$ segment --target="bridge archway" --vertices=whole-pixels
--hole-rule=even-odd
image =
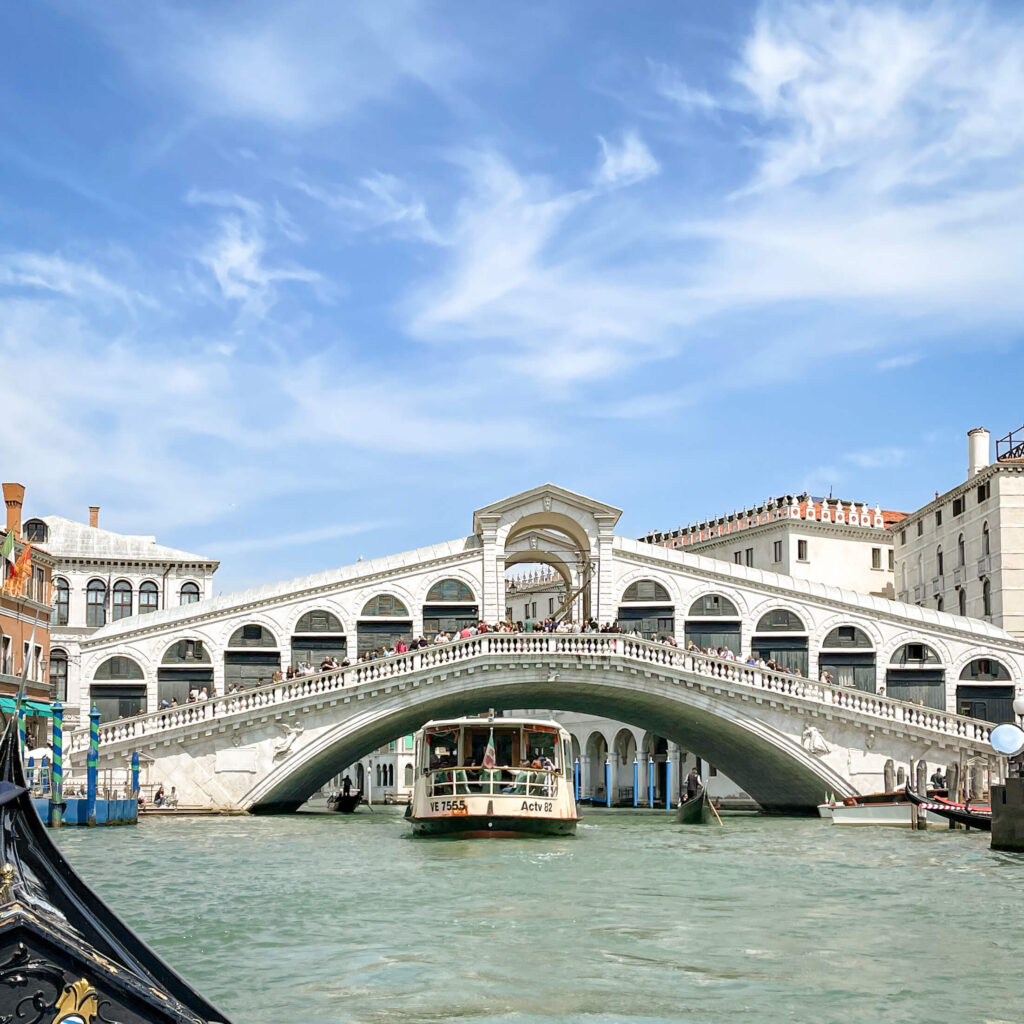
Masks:
[[[855,790],[844,776],[795,740],[764,722],[756,705],[727,701],[701,689],[682,686],[655,675],[638,687],[627,673],[596,680],[588,665],[571,668],[563,664],[558,673],[480,673],[458,679],[458,685],[397,690],[324,730],[290,756],[279,761],[239,800],[240,807],[260,814],[295,810],[345,765],[355,763],[393,737],[415,731],[428,719],[477,714],[484,708],[511,710],[529,706],[596,715],[646,730],[642,762],[650,751],[662,766],[670,741],[717,766],[769,811],[812,813],[824,790],[852,796]],[[583,779],[586,795],[604,791],[604,760],[608,739],[591,734],[584,749],[587,770]],[[656,768],[660,801],[664,803],[664,768]],[[277,727],[267,724],[267,736],[277,736]]]

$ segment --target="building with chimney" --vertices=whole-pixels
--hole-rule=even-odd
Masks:
[[[0,707],[7,711],[13,709],[13,698],[18,692],[23,674],[26,674],[26,695],[29,700],[28,709],[44,711],[50,700],[50,643],[51,589],[54,561],[50,555],[32,544],[29,556],[29,570],[23,580],[0,589]],[[2,487],[6,511],[5,527],[0,533],[0,546],[4,545],[9,535],[13,535],[12,557],[20,559],[29,545],[22,529],[22,517],[25,487],[18,483],[4,483]],[[6,581],[8,565],[4,561],[0,566],[0,574]]]
[[[980,426],[968,432],[968,462],[966,478],[909,515],[890,530],[895,539],[895,563],[898,600],[988,621],[1024,639],[1024,427],[996,441],[996,460],[992,462],[990,432]]]
[[[905,513],[831,497],[812,497],[806,493],[773,498],[732,513],[664,532],[651,532],[640,541],[825,584],[889,599],[895,597],[893,540],[888,528],[902,521]]]
[[[72,723],[88,713],[89,686],[105,721],[137,712],[145,693],[145,684],[131,659],[112,658],[104,670],[105,678],[80,687],[80,642],[108,623],[198,602],[212,595],[212,583],[219,561],[158,544],[154,536],[122,534],[99,528],[99,507],[91,506],[88,524],[53,515],[27,519],[24,524],[26,540],[48,551],[53,570],[53,604],[49,677],[54,695],[66,705],[66,716]],[[183,648],[179,657],[166,670],[186,696],[196,672],[203,673],[204,652],[194,644]]]

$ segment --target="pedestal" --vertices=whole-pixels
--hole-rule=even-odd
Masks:
[[[991,836],[991,848],[997,850],[1015,851],[1024,852],[1024,778],[1007,778],[1005,785],[992,785],[991,790],[992,823]]]

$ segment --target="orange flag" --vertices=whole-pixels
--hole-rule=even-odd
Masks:
[[[31,546],[27,544],[11,569],[7,584],[9,592],[16,595],[24,594],[26,584],[31,576]]]

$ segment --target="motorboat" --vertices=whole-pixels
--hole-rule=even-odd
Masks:
[[[571,735],[555,721],[484,716],[431,721],[415,734],[416,773],[412,799],[406,812],[415,836],[467,836],[574,835],[579,817],[573,786]]]
[[[0,1021],[57,1024],[229,1024],[228,1020],[139,939],[78,876],[50,840],[31,799],[20,757],[16,721],[12,716],[0,741]]]
[[[991,831],[992,817],[991,806],[967,803],[959,803],[935,796],[923,797],[912,789],[908,781],[905,792],[910,803],[927,812],[933,812],[949,821],[982,831]]]
[[[914,824],[914,808],[903,789],[897,791],[867,794],[842,798],[835,798],[818,807],[818,812],[821,817],[830,819],[835,826],[878,826],[912,828]],[[943,789],[929,791],[934,796],[943,795],[947,792]]]

